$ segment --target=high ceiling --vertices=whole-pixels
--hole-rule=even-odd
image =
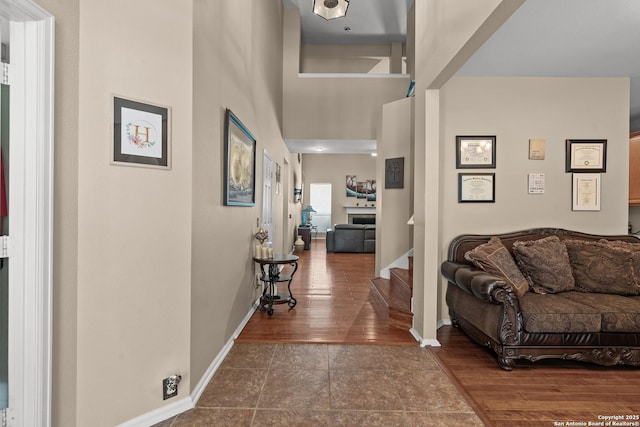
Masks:
[[[459,71],[457,75],[472,76],[543,76],[566,77],[629,77],[631,82],[630,106],[631,110],[631,130],[640,130],[640,0],[527,0],[523,6],[481,47]],[[402,40],[406,37],[406,14],[414,0],[352,0],[346,17],[328,21],[312,14],[312,0],[283,0],[284,6],[300,8],[302,36],[305,43],[318,44],[335,44],[384,43]],[[298,152],[314,152],[314,146],[307,141],[298,143]],[[345,33],[345,27],[349,27],[350,31]]]
[[[312,13],[313,0],[283,0],[284,7],[297,7],[300,11],[303,42],[310,44],[365,44],[403,42],[406,36],[407,13],[414,0],[351,0],[345,17],[335,19],[328,21]],[[345,31],[345,27],[350,28],[349,32]]]

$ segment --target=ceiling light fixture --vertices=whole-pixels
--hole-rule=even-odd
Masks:
[[[313,0],[313,13],[322,17],[327,20],[343,17],[346,15],[350,0]]]

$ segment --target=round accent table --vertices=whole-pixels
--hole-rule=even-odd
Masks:
[[[260,265],[261,272],[260,279],[263,283],[263,292],[260,301],[259,309],[266,312],[270,317],[273,313],[273,305],[287,303],[291,310],[297,303],[291,292],[290,286],[294,275],[298,267],[298,256],[285,254],[274,254],[272,258],[253,257],[253,260]],[[275,287],[278,282],[287,282],[288,297],[281,297],[275,293]],[[281,274],[280,266],[291,265],[294,270],[289,274]]]

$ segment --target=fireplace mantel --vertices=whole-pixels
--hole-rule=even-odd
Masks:
[[[376,216],[376,208],[373,206],[344,206],[345,211],[346,215],[346,223],[350,223],[350,216],[357,215],[371,215]]]

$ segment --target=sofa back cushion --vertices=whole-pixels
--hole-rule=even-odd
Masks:
[[[556,236],[551,236],[540,239],[514,242],[512,250],[517,263],[528,282],[530,287],[534,292],[542,294],[563,292],[575,289],[575,283],[569,258],[565,244]]]
[[[529,285],[526,279],[518,268],[510,252],[507,250],[498,237],[491,237],[487,243],[479,245],[465,253],[465,259],[471,262],[477,267],[487,272],[502,278],[513,286],[518,296],[524,295],[529,289]]]
[[[584,292],[590,292],[607,293],[623,295],[638,295],[640,290],[633,266],[632,252],[628,249],[616,247],[606,243],[595,241],[571,240],[564,240],[567,249],[574,275],[576,290]]]

